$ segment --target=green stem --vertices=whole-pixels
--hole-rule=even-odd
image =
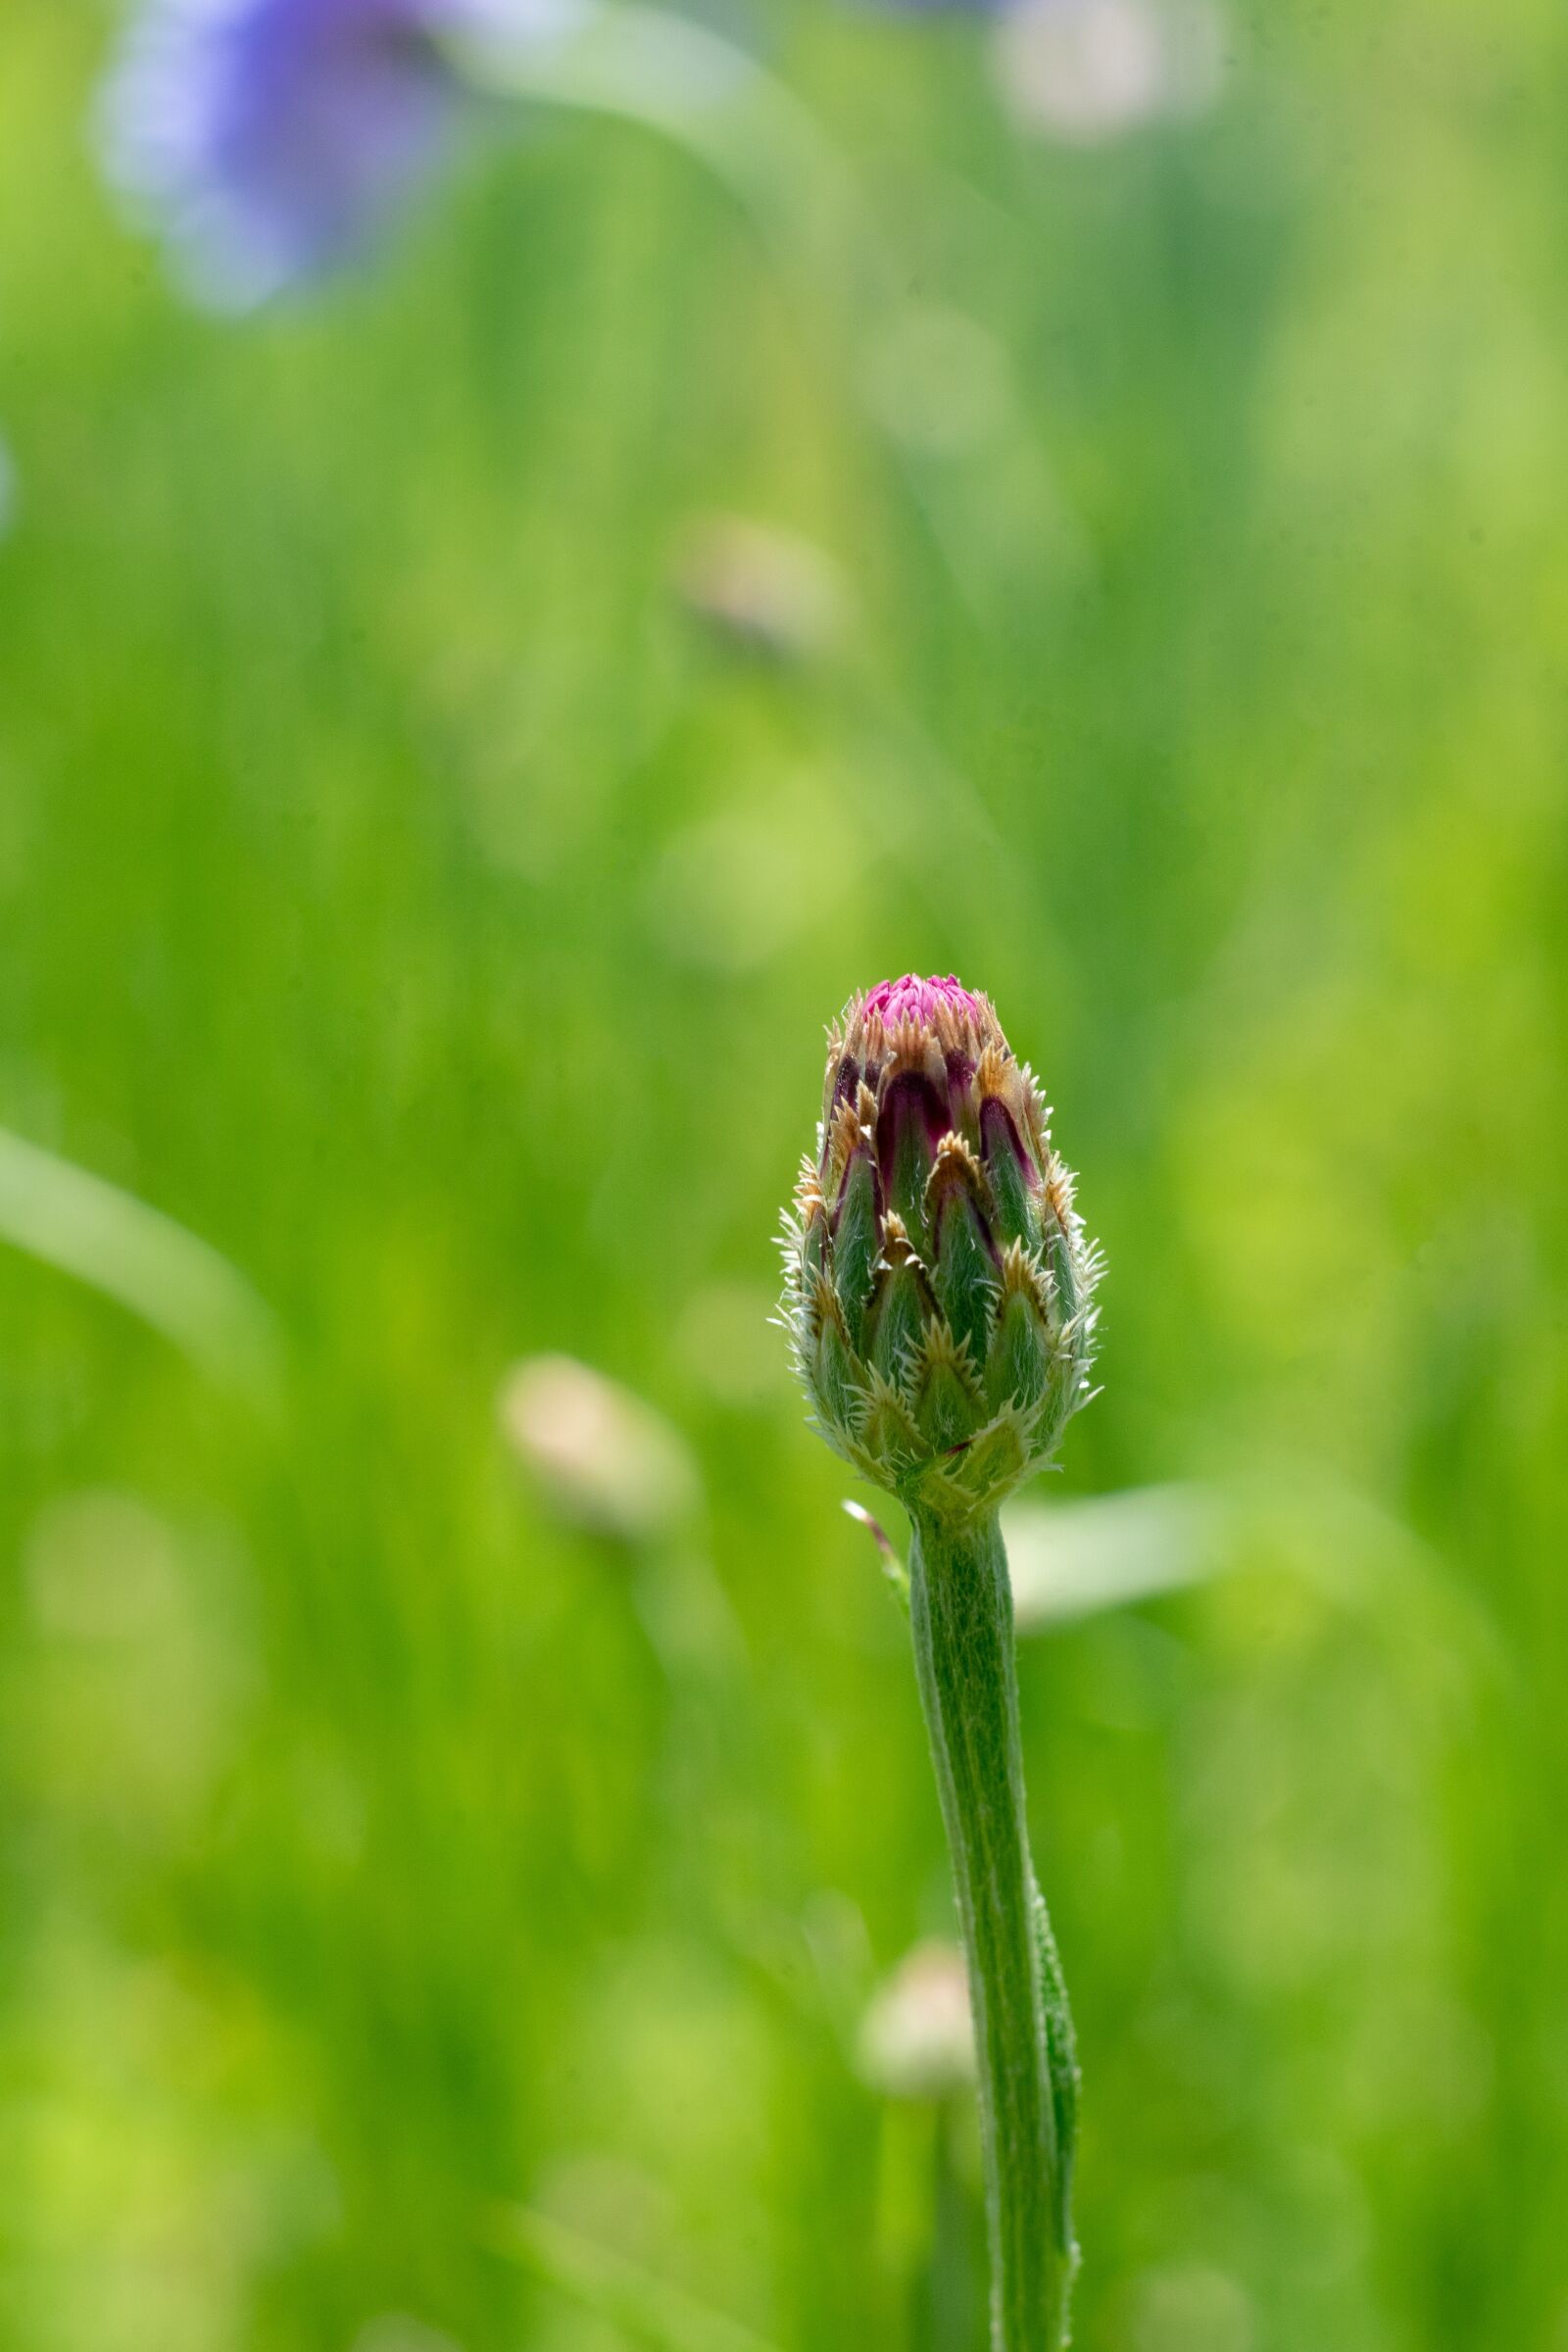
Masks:
[[[1057,2352],[1067,2339],[1067,2306],[1075,2260],[1069,2205],[1076,2106],[1076,2068],[1064,1986],[1028,1849],[1010,1589],[999,1521],[958,1527],[916,1514],[910,1557],[911,1622],[918,1678],[953,1863],[975,2020],[992,2278],[993,2352]]]

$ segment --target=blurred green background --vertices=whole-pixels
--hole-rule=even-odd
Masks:
[[[1045,1500],[1191,1481],[1223,1506],[1202,1584],[1025,1642],[1022,1689],[1035,1842],[1076,2002],[1085,2077],[1077,2341],[1090,2352],[1562,2352],[1568,2345],[1568,1712],[1563,1152],[1568,953],[1568,20],[1546,0],[1277,0],[1234,10],[1212,111],[1092,149],[1026,136],[998,102],[980,27],[782,7],[753,27],[858,173],[897,295],[880,318],[793,273],[687,153],[631,126],[559,116],[480,139],[370,271],[242,324],[192,314],[103,194],[83,128],[110,21],[68,0],[8,0],[0,24],[0,412],[18,490],[0,560],[0,1124],[177,1219],[243,1272],[280,1335],[270,1396],[21,1248],[1,1249],[0,2341],[23,2352],[616,2352],[655,2324],[597,2315],[498,2247],[494,2201],[516,2198],[789,2352],[965,2352],[983,2340],[979,2275],[929,2279],[934,2119],[867,2086],[854,2035],[870,1985],[952,1912],[905,1631],[768,1331],[774,1221],[816,1112],[822,1024],[854,988],[913,966],[984,985],[1050,1090],[1090,1228],[1107,1249],[1102,1384]],[[564,1349],[636,1389],[695,1448],[703,1500],[675,1535],[630,1549],[567,1526],[508,1446],[495,1402],[511,1364]],[[690,610],[714,511],[804,537],[837,569],[837,623],[769,656]]]

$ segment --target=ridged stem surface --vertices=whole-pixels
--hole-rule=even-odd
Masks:
[[[960,1527],[917,1514],[910,1556],[910,1607],[917,1674],[952,1857],[976,2033],[992,2283],[993,2352],[1057,2352],[1067,2339],[1067,2306],[1075,2260],[1068,2207],[1076,2112],[1076,2069],[1065,1993],[1028,1848],[1009,1578],[997,1517]]]

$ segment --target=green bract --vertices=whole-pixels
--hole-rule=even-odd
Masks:
[[[797,1363],[824,1437],[847,1460],[913,1507],[951,1521],[990,1514],[1022,1477],[1046,1461],[1087,1389],[1098,1264],[1072,1204],[1072,1176],[1051,1146],[1045,1103],[1030,1071],[1015,1059],[988,1000],[951,978],[922,980],[909,975],[852,1002],[831,1033],[816,1156],[806,1160],[787,1228],[785,1311]]]

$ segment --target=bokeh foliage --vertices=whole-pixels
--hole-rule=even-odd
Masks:
[[[1545,1],[1248,6],[1212,117],[1097,152],[1054,151],[1004,128],[972,27],[780,6],[764,24],[777,65],[854,158],[914,311],[872,331],[778,273],[725,194],[650,136],[577,120],[488,138],[372,275],[239,327],[189,315],[103,199],[81,129],[108,24],[64,0],[10,0],[0,24],[0,406],[21,491],[0,563],[0,1121],[129,1189],[223,1250],[277,1313],[289,1369],[274,1411],[223,1393],[120,1309],[17,1251],[0,1252],[3,1600],[0,2340],[26,2352],[414,2352],[422,2343],[608,2352],[625,2339],[496,2254],[490,2202],[519,2195],[796,2352],[920,2344],[921,2127],[856,2078],[853,2023],[874,1974],[951,1914],[905,1634],[767,1331],[773,1221],[814,1113],[821,1023],[855,986],[912,965],[984,984],[1045,1078],[1107,1260],[1102,1397],[1073,1431],[1059,1493],[1200,1479],[1240,1497],[1227,1571],[1199,1592],[1032,1642],[1022,1663],[1036,1847],[1076,1998],[1086,2079],[1079,2340],[1093,2352],[1559,2352],[1568,2339],[1568,1661],[1564,1606],[1565,640],[1568,26]],[[697,1445],[723,1617],[657,1607],[620,1558],[552,1525],[504,1451],[494,1396],[510,1360],[564,1348],[639,1388]],[[692,514],[717,506],[804,532],[841,565],[856,614],[840,652],[795,668],[738,657],[679,609],[670,562]]]

